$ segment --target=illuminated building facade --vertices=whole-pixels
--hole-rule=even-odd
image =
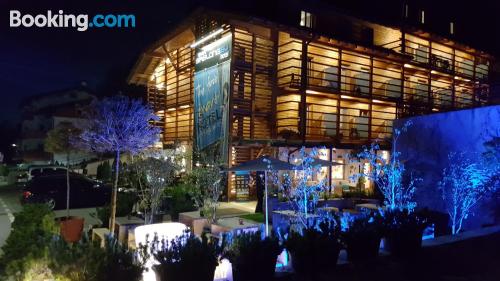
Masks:
[[[283,24],[253,17],[201,9],[192,14],[166,36],[144,52],[129,76],[129,83],[147,86],[147,100],[161,119],[157,124],[163,129],[162,138],[165,147],[174,144],[181,144],[189,150],[197,146],[203,149],[217,142],[225,163],[232,165],[253,159],[262,154],[278,155],[281,149],[303,146],[325,146],[325,158],[344,163],[344,155],[375,140],[380,140],[385,148],[390,145],[383,140],[391,137],[393,121],[398,118],[486,105],[489,101],[488,74],[492,57],[487,53],[416,28],[383,25],[332,12],[312,12],[301,9],[290,13],[287,18],[296,23]],[[348,177],[363,168],[347,164],[326,169],[325,175],[331,186],[354,185]],[[252,190],[248,190],[246,176],[232,175],[227,191],[228,199],[252,197]],[[212,82],[209,75],[218,75]]]

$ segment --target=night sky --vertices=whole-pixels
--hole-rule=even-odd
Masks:
[[[42,1],[0,0],[0,88],[2,99],[0,103],[0,120],[15,121],[19,114],[19,102],[26,97],[54,90],[72,87],[84,81],[99,94],[112,94],[123,88],[127,74],[142,51],[163,35],[199,4],[209,7],[222,7],[247,11],[247,13],[263,13],[268,16],[275,14],[278,8],[266,6],[274,0],[261,1],[240,0],[226,1],[173,0],[155,1],[120,1],[112,0],[90,1]],[[390,0],[366,1],[352,0],[332,1],[310,0],[302,2],[329,2],[336,7],[367,19],[371,19],[384,22],[396,22],[400,19],[403,2],[409,3],[411,13],[415,16],[418,10],[422,8],[426,10],[426,29],[446,35],[449,20],[455,21],[458,40],[500,56],[500,10],[496,1],[437,1],[398,1]],[[13,9],[20,10],[24,13],[45,14],[47,10],[63,10],[67,13],[83,14],[112,13],[136,14],[136,29],[95,29],[85,32],[79,32],[73,29],[37,28],[9,28],[9,11]]]

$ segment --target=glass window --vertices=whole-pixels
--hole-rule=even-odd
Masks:
[[[300,25],[300,26],[309,27],[307,28],[312,28],[313,26],[314,18],[314,14],[313,16],[310,12],[302,11],[301,10]]]
[[[344,178],[344,160],[342,159],[335,159],[334,162],[343,164],[341,165],[336,165],[332,166],[332,179],[337,180],[343,180]]]

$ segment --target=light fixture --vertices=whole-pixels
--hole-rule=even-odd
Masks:
[[[349,96],[343,95],[341,95],[341,98],[344,99],[354,99],[354,98]]]
[[[375,103],[382,103],[384,102],[376,99],[373,99],[372,102]]]
[[[306,93],[309,94],[321,94],[319,92],[311,90],[306,90]]]
[[[178,108],[182,109],[188,108],[191,106],[187,105],[183,105]]]
[[[173,222],[167,223],[160,223],[156,224],[144,225],[136,227],[134,231],[135,243],[137,248],[141,247],[141,245],[145,245],[147,241],[151,241],[151,235],[154,234],[160,237],[166,241],[169,241],[175,238],[184,234],[186,230],[188,230],[187,226],[181,223]],[[152,269],[153,265],[157,264],[153,257],[154,252],[153,254],[150,249],[146,249],[149,257],[142,261],[147,269],[143,273],[143,281],[152,281],[156,280],[155,275]]]
[[[431,70],[431,74],[436,74],[437,72],[435,70]]]
[[[168,109],[166,110],[168,111],[175,111],[175,108],[170,108]]]
[[[204,37],[190,45],[191,48],[195,48],[199,45],[205,42],[210,39],[214,38],[217,35],[223,32],[225,30],[222,28],[220,28],[215,31]]]
[[[413,67],[409,64],[405,63],[404,66],[406,68],[410,68]]]

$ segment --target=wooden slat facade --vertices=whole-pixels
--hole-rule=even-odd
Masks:
[[[488,57],[456,47],[452,43],[437,42],[416,32],[412,33],[402,30],[375,30],[374,46],[365,47],[297,29],[262,21],[244,22],[218,16],[216,21],[204,21],[203,27],[190,26],[191,30],[212,30],[221,26],[226,30],[219,37],[231,33],[233,40],[232,52],[229,137],[230,143],[228,165],[236,164],[255,158],[264,151],[272,153],[269,147],[283,145],[325,145],[329,147],[355,148],[377,139],[386,139],[391,137],[393,122],[396,118],[478,106],[487,104],[489,95],[488,76],[490,62]],[[159,60],[153,60],[154,65],[148,84],[148,101],[161,118],[159,125],[163,127],[163,143],[179,141],[193,142],[193,105],[194,49],[189,47],[190,41],[183,44],[166,42],[163,46],[178,46],[172,50],[164,47],[157,49],[165,55]],[[236,189],[230,187],[229,197],[236,197]],[[185,40],[188,32],[184,32],[181,40]],[[237,183],[234,177],[231,181],[233,186]]]

